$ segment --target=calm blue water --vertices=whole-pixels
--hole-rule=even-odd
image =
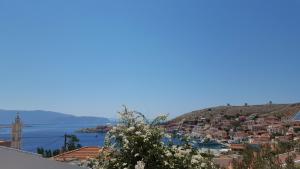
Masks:
[[[52,124],[50,125],[31,125],[28,127],[23,128],[22,141],[22,149],[28,151],[32,152],[36,152],[38,147],[42,147],[45,149],[59,149],[63,146],[64,142],[64,134],[75,134],[80,140],[80,144],[83,146],[104,146],[104,140],[105,134],[101,133],[76,133],[75,131],[82,128],[93,127],[97,126],[97,124],[62,124],[56,125]],[[11,140],[11,128],[0,128],[0,140]],[[199,143],[196,147],[203,148],[214,149],[218,149],[222,148],[222,145],[217,143],[212,142],[208,144],[203,144]],[[175,143],[176,145],[176,140]]]
[[[296,114],[293,119],[297,121],[300,121],[300,112],[296,113]]]
[[[98,124],[88,124],[90,125],[82,124],[69,124],[65,125],[63,124],[55,125],[32,125],[23,129],[22,149],[27,151],[36,152],[37,147],[43,147],[47,149],[59,149],[63,146],[64,142],[64,133],[71,134],[75,134],[80,140],[80,144],[84,146],[103,146],[105,134],[99,133],[75,133],[75,131],[81,128],[94,127]],[[0,131],[0,140],[11,140],[11,129],[7,128],[2,128]]]

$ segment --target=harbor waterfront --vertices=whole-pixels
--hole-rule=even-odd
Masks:
[[[97,125],[93,124],[88,125],[84,124],[49,124],[37,125],[33,124],[23,128],[22,141],[22,150],[33,152],[37,152],[36,151],[38,147],[42,147],[46,149],[59,149],[63,146],[64,142],[64,134],[75,134],[80,140],[80,144],[83,146],[103,146],[104,142],[105,133],[77,133],[76,130],[85,127],[92,127]],[[4,140],[11,140],[11,128],[0,128],[0,138]]]
[[[90,125],[84,124],[33,124],[31,125],[26,125],[23,130],[22,139],[22,150],[33,152],[35,153],[38,147],[42,147],[45,149],[52,149],[50,150],[58,149],[62,147],[64,143],[64,134],[75,134],[80,140],[80,144],[83,146],[104,146],[105,133],[102,132],[98,133],[94,133],[76,132],[83,128],[92,128],[98,125],[96,124],[88,124]],[[218,153],[224,146],[214,141],[207,143],[202,143],[198,139],[198,148],[202,150],[202,151],[206,151],[210,150],[214,153]],[[0,138],[4,140],[11,140],[11,128],[0,128]]]

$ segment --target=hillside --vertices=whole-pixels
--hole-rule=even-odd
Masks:
[[[256,114],[259,116],[274,115],[280,117],[284,117],[289,118],[293,117],[296,113],[300,111],[300,103],[296,103],[292,104],[268,104],[260,105],[228,106],[223,106],[213,107],[205,109],[193,111],[189,113],[184,114],[168,122],[171,123],[176,123],[182,121],[184,118],[184,121],[194,121],[203,117],[203,118],[212,119],[218,115],[226,116],[224,115],[230,116],[243,115],[247,116],[251,114]]]
[[[13,110],[0,110],[0,124],[11,124],[18,112],[24,124],[58,124],[62,123],[67,124],[72,123],[72,124],[76,123],[87,124],[91,123],[92,124],[101,124],[110,123],[109,119],[101,117],[97,117],[77,116],[71,115],[57,112],[38,110],[31,111]]]

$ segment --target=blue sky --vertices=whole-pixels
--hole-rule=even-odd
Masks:
[[[265,103],[271,100],[276,103],[300,102],[299,78],[300,52],[300,1],[296,0],[285,1],[281,0],[253,0],[249,1],[231,0],[153,0],[149,1],[135,0],[53,0],[49,1],[31,0],[0,0],[0,109],[40,109],[57,111],[79,115],[89,115],[115,117],[122,104],[145,113],[151,118],[159,114],[169,113],[171,117],[197,109],[229,103],[238,105],[243,103],[256,104]]]

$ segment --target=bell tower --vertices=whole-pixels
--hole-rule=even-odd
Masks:
[[[14,122],[13,121],[12,128],[12,138],[11,147],[17,149],[21,149],[21,145],[22,129],[22,124],[21,120],[19,116],[19,114],[17,114],[17,115]]]

